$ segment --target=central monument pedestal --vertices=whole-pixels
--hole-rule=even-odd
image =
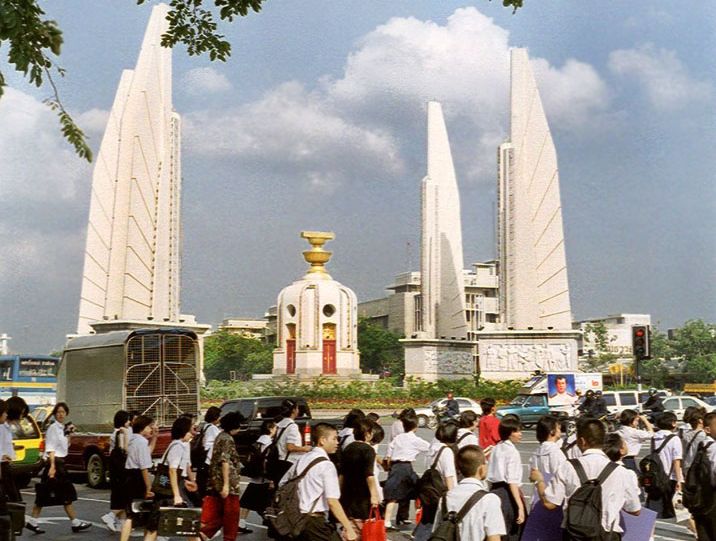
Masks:
[[[405,376],[432,382],[442,379],[459,379],[472,378],[477,371],[473,354],[476,343],[464,340],[426,339],[405,339],[401,340],[405,350]]]

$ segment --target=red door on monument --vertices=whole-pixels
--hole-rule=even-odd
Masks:
[[[336,340],[323,340],[323,374],[336,374]]]
[[[295,339],[286,339],[286,353],[287,361],[286,372],[289,374],[294,374],[296,366],[296,343]]]

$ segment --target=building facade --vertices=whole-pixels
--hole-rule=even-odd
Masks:
[[[581,349],[583,358],[591,355],[612,354],[617,355],[619,359],[632,360],[633,355],[632,344],[632,326],[637,325],[651,325],[651,314],[635,314],[623,313],[604,317],[581,320],[573,322],[573,329],[583,331],[583,340]],[[607,345],[606,350],[600,350],[594,339],[593,333],[589,332],[589,326],[594,324],[603,324],[607,332]]]

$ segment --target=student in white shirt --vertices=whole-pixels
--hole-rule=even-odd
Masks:
[[[676,428],[677,418],[673,412],[667,411],[659,415],[656,422],[658,430],[653,436],[651,445],[656,449],[661,449],[659,455],[664,471],[670,480],[670,491],[659,499],[652,499],[647,496],[646,506],[658,513],[658,518],[675,518],[675,511],[673,505],[673,497],[676,492],[680,492],[683,479],[682,465],[683,455],[683,449],[682,442],[674,432]]]
[[[708,437],[701,445],[708,445],[706,452],[712,467],[710,480],[702,480],[702,482],[710,482],[710,486],[712,490],[716,490],[716,440],[716,412],[710,412],[705,415],[704,420],[704,430]],[[716,506],[714,506],[709,514],[705,515],[695,515],[694,517],[698,539],[700,541],[716,541]]]
[[[391,437],[391,441],[398,435],[405,431],[403,426],[402,419],[407,416],[413,417],[416,416],[414,408],[404,408],[400,413],[395,420],[391,426],[391,431],[390,435]]]
[[[646,417],[631,409],[626,409],[620,415],[620,426],[616,431],[622,438],[625,442],[627,447],[627,454],[623,459],[624,465],[638,475],[640,473],[636,463],[636,458],[640,452],[642,444],[649,442],[654,432],[653,427]],[[644,424],[645,429],[639,429],[640,422]]]
[[[536,450],[530,459],[529,465],[531,470],[538,469],[547,482],[555,473],[567,459],[561,448],[561,429],[560,422],[555,416],[547,415],[540,418],[536,426],[536,435],[540,445]]]
[[[344,426],[338,433],[339,444],[341,449],[345,449],[349,444],[355,441],[354,434],[354,424],[358,421],[364,419],[365,415],[363,411],[359,409],[352,409],[346,416],[344,420]]]
[[[384,487],[384,496],[387,503],[385,514],[385,528],[393,528],[393,517],[399,501],[409,502],[413,498],[414,491],[418,478],[413,468],[413,463],[419,454],[429,452],[430,444],[416,435],[417,425],[417,416],[405,415],[402,420],[404,429],[404,433],[398,435],[390,442],[385,458],[389,468],[389,473]]]
[[[522,430],[520,422],[517,418],[511,416],[501,419],[499,427],[499,434],[502,439],[493,449],[490,456],[487,479],[491,484],[491,490],[501,499],[501,505],[507,533],[502,540],[509,541],[518,541],[526,519],[526,507],[520,489],[522,478],[522,467],[520,455],[515,445],[520,443],[522,436]]]
[[[240,499],[240,527],[243,520],[245,526],[245,521],[250,511],[254,511],[263,516],[265,509],[269,505],[271,497],[271,490],[273,486],[273,482],[263,475],[262,476],[249,478],[249,482]],[[267,419],[262,422],[260,429],[260,435],[256,443],[257,448],[263,458],[263,465],[265,471],[265,462],[267,449],[272,443],[277,431],[276,424],[273,420]]]
[[[130,413],[124,410],[118,410],[114,416],[114,430],[110,438],[109,476],[110,480],[110,511],[101,518],[109,530],[115,533],[121,531],[121,520],[125,517],[126,499],[124,479],[127,447],[130,434]]]
[[[435,434],[435,439],[430,446],[429,455],[429,464],[437,470],[441,476],[447,490],[452,489],[457,483],[457,476],[455,464],[455,455],[453,449],[457,440],[458,424],[454,421],[448,421],[439,425]],[[431,534],[437,510],[437,504],[432,508],[423,503],[421,523],[416,527],[414,534],[415,541],[427,541]]]
[[[488,487],[484,480],[487,473],[487,468],[484,454],[478,445],[470,445],[460,449],[457,454],[456,461],[457,468],[463,479],[444,496],[447,511],[457,513],[472,495],[479,491],[488,492]],[[462,521],[458,525],[459,539],[472,540],[498,541],[507,534],[501,508],[501,502],[498,496],[488,493],[483,496],[465,515]],[[435,518],[433,529],[436,529],[442,520],[442,499]]]
[[[385,471],[383,467],[384,461],[383,457],[378,456],[379,446],[385,438],[385,434],[384,430],[380,424],[374,421],[371,432],[371,443],[376,453],[376,458],[374,468],[374,477],[377,481],[376,486],[378,493],[378,499],[382,502],[384,498],[383,489],[379,481],[381,471]]]
[[[683,449],[683,462],[682,467],[685,477],[694,459],[700,443],[707,439],[707,435],[704,430],[704,418],[706,413],[702,408],[690,407],[685,411],[683,421],[688,424],[688,428],[681,433],[681,437]]]
[[[618,541],[623,531],[620,525],[620,511],[623,510],[629,514],[638,515],[641,509],[639,497],[639,488],[633,473],[623,467],[618,467],[602,482],[602,529],[609,534],[604,541]],[[581,485],[580,479],[574,465],[568,461],[561,466],[547,486],[539,470],[533,470],[531,476],[543,505],[549,510],[562,506],[565,511],[563,528],[567,526],[567,510],[571,498]],[[581,464],[588,479],[596,479],[611,462],[602,449],[605,443],[606,431],[603,423],[596,419],[585,419],[577,427],[577,442],[584,455],[576,460]]]
[[[202,497],[206,494],[208,478],[208,472],[211,461],[213,447],[217,436],[221,431],[219,427],[220,418],[222,414],[221,409],[215,406],[211,406],[206,411],[204,417],[204,426],[199,430],[203,448],[206,454],[206,457],[203,464],[197,465],[197,482],[199,493]]]
[[[8,501],[15,502],[23,501],[15,484],[11,464],[16,457],[13,442],[13,433],[7,421],[8,415],[8,408],[5,400],[0,400],[0,485],[4,494]]]
[[[279,470],[271,473],[270,477],[276,481],[280,480],[288,469],[304,454],[312,450],[311,445],[303,445],[303,440],[297,424],[296,425],[295,420],[299,413],[299,407],[297,403],[290,399],[285,399],[282,403],[282,418],[277,425],[277,430],[276,443],[281,464]]]
[[[309,468],[305,476],[298,482],[299,506],[301,512],[309,515],[302,533],[299,541],[340,541],[340,537],[332,524],[327,521],[329,510],[343,528],[343,538],[352,541],[358,538],[340,503],[340,490],[337,470],[327,455],[335,453],[338,447],[337,430],[327,423],[318,423],[312,429],[312,440],[315,445],[311,450],[296,458],[292,466],[280,481],[279,487],[293,478],[302,474]],[[322,460],[312,465],[315,460]]]
[[[457,448],[459,449],[468,445],[479,445],[476,432],[479,421],[477,414],[471,410],[466,410],[460,414],[459,423],[459,427],[457,438]]]

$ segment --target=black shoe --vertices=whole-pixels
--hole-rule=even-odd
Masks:
[[[253,533],[253,530],[243,527],[239,527],[237,531],[241,534],[248,534]]]
[[[72,531],[75,533],[85,530],[91,527],[93,525],[87,522],[82,522],[77,526],[72,525]]]
[[[396,521],[396,523],[397,526],[410,526],[414,523],[412,521],[408,520],[400,520]]]
[[[37,525],[30,524],[28,521],[25,525],[25,528],[35,533],[36,534],[44,534],[46,530],[44,530]]]

